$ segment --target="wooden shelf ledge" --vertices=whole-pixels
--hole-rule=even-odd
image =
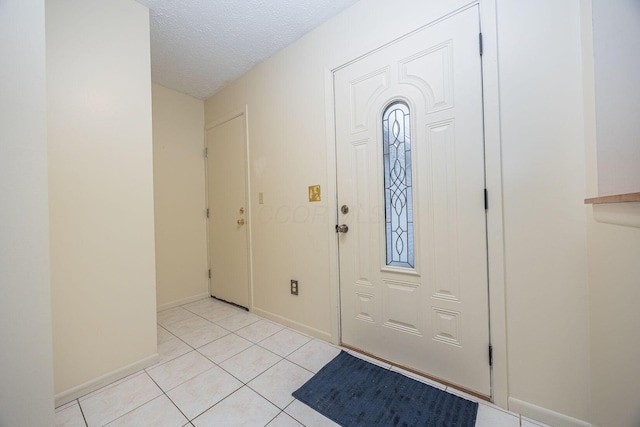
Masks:
[[[594,204],[615,203],[636,202],[640,202],[640,192],[636,192],[634,193],[620,194],[616,195],[604,196],[592,198],[588,198],[584,200],[584,204]]]

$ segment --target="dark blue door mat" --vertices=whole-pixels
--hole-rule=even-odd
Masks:
[[[477,416],[478,404],[362,360],[342,351],[339,355],[326,365],[306,383],[293,393],[294,397],[325,416],[344,427],[370,427],[377,426],[412,427],[416,426],[435,427],[473,427]]]

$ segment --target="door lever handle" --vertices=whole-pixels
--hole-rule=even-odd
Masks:
[[[347,233],[349,229],[347,225],[345,224],[341,224],[343,225],[336,225],[336,232],[343,233]]]

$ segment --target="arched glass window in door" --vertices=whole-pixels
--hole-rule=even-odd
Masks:
[[[400,100],[389,105],[385,110],[382,116],[384,179],[385,225],[386,245],[386,265],[414,268],[414,231],[412,189],[412,174],[410,124],[410,113],[408,105]]]

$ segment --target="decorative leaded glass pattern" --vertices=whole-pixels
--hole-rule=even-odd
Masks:
[[[382,116],[384,171],[385,234],[386,238],[386,265],[414,268],[414,232],[412,190],[410,123],[410,113],[408,105],[398,100],[387,107]]]

